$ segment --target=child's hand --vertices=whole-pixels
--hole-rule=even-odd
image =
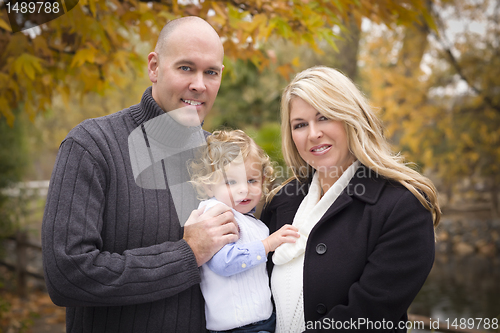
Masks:
[[[267,254],[276,250],[277,247],[284,243],[295,243],[296,239],[300,237],[300,235],[297,228],[291,225],[287,224],[281,228],[262,241],[264,245],[266,253]]]

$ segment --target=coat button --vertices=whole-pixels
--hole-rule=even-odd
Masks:
[[[322,315],[326,314],[327,310],[326,306],[324,304],[320,303],[319,303],[316,308],[317,313],[321,315]]]
[[[316,252],[321,255],[325,253],[327,250],[327,246],[323,243],[319,243],[316,247]]]

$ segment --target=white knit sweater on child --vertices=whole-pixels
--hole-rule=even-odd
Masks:
[[[201,288],[205,301],[205,306],[207,329],[217,331],[229,330],[267,319],[271,316],[273,310],[269,280],[265,263],[267,258],[258,255],[262,263],[257,265],[243,272],[226,277],[215,273],[205,264],[201,266]],[[233,210],[234,217],[239,226],[240,236],[236,244],[242,244],[264,239],[269,236],[269,230],[262,221]],[[210,208],[220,202],[213,198],[200,203],[200,207]]]

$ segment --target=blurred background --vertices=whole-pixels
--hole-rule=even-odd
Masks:
[[[40,229],[48,184],[59,145],[71,128],[85,119],[109,114],[138,103],[149,82],[146,69],[147,54],[153,50],[159,31],[168,20],[185,15],[200,15],[212,24],[223,40],[225,49],[223,80],[217,100],[204,125],[209,132],[223,127],[244,129],[284,168],[280,146],[279,106],[281,91],[297,72],[315,65],[324,65],[340,69],[360,87],[383,120],[387,136],[396,152],[400,152],[412,166],[432,179],[438,189],[444,217],[437,230],[436,260],[430,275],[409,312],[429,319],[458,320],[456,328],[462,331],[477,329],[499,332],[500,305],[500,2],[492,0],[381,0],[376,2],[365,0],[228,0],[224,1],[166,0],[147,2],[132,0],[82,0],[66,14],[43,25],[14,34],[9,24],[5,0],[0,0],[0,332],[64,332],[64,310],[53,305],[45,292],[40,255]],[[491,325],[478,327],[478,318],[489,319]],[[276,184],[288,176],[285,171]],[[469,321],[460,327],[460,319]]]

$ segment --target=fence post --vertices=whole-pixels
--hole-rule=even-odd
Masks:
[[[16,266],[17,288],[18,295],[23,298],[26,297],[26,274],[27,258],[26,247],[27,235],[26,231],[17,231],[16,236],[16,253],[17,261]]]

